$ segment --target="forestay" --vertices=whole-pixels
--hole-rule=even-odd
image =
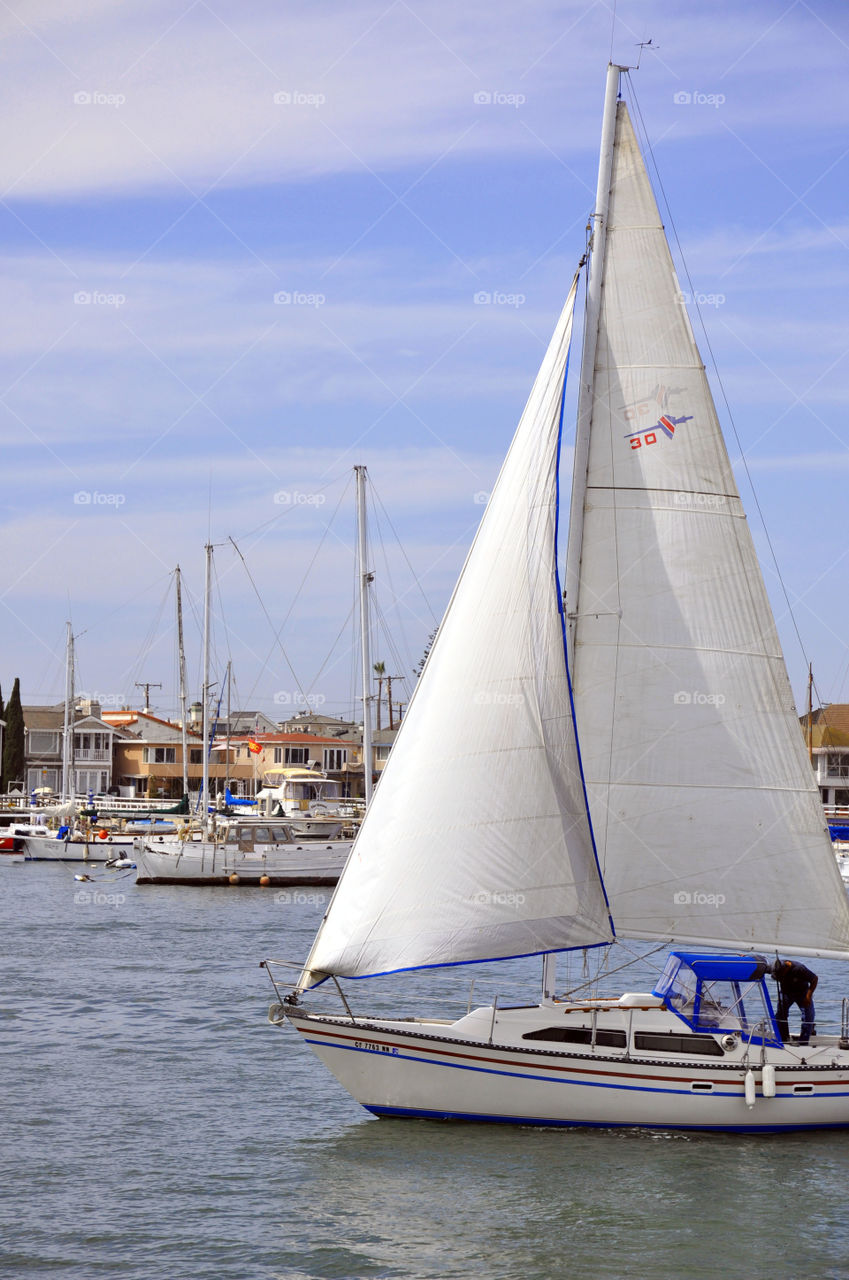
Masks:
[[[576,288],[573,284],[507,457],[392,752],[301,979],[306,987],[328,973],[357,976],[413,967],[519,955],[610,941],[612,933],[591,839],[578,763],[565,662],[555,552],[559,424]]]
[[[576,716],[600,861],[618,934],[721,945],[845,953],[849,948],[849,912],[800,728],[770,606],[654,198],[624,102],[618,106],[594,388],[578,599],[567,603],[576,611],[574,673]]]

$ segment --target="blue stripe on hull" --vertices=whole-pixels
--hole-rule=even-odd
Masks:
[[[658,1124],[545,1119],[534,1117],[509,1116],[402,1108],[363,1103],[364,1108],[379,1118],[421,1118],[435,1120],[518,1125],[528,1127],[540,1127],[614,1129],[641,1129],[709,1132],[775,1134],[801,1131],[849,1128],[849,1121],[820,1124],[760,1125],[753,1124],[733,1125],[694,1125]]]
[[[436,1067],[500,1076],[512,1077],[527,1081],[578,1086],[600,1089],[661,1094],[670,1094],[680,1097],[695,1097],[689,1087],[679,1088],[568,1078],[562,1075],[544,1075],[532,1074],[528,1071],[488,1067],[462,1063],[440,1061],[410,1053],[395,1053],[390,1056],[393,1061],[408,1061]],[[311,1038],[304,1034],[305,1042],[319,1048],[374,1055],[374,1051]],[[714,1090],[702,1097],[727,1097],[743,1099],[743,1083],[734,1089]],[[810,1102],[829,1101],[835,1098],[849,1096],[847,1091],[837,1091],[811,1097]],[[794,1100],[790,1095],[773,1099],[778,1103]],[[522,1119],[516,1123],[535,1123]],[[813,1126],[803,1125],[797,1127],[806,1128]],[[849,1128],[849,1118],[845,1125]],[[844,1127],[840,1124],[831,1127]]]

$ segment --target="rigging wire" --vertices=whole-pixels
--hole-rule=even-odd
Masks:
[[[625,71],[630,94],[635,108],[646,150],[649,155],[675,241],[679,256],[699,320],[700,327],[733,434],[768,547],[772,561],[805,664],[810,669],[811,665],[780,568],[775,550],[758,497],[730,404],[714,353],[674,220],[648,133],[637,98],[630,72]],[[822,703],[822,698],[817,688],[817,695]]]
[[[230,536],[229,540],[239,556],[262,611],[275,637],[275,643],[279,648],[302,697],[306,700],[306,695],[280,638],[282,627],[277,631],[262,598],[248,566],[246,558],[234,539]]]

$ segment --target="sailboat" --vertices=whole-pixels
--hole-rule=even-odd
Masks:
[[[374,1114],[554,1126],[642,1126],[703,1130],[768,1131],[849,1126],[849,1029],[796,1044],[778,1025],[767,980],[776,955],[849,958],[849,902],[836,867],[762,575],[643,159],[620,87],[621,66],[609,66],[588,276],[564,594],[558,567],[558,467],[577,279],[573,284],[375,797],[294,989],[284,989],[273,961],[265,961],[278,995],[268,1019],[295,1028],[354,1098]],[[517,1007],[481,1006],[456,1019],[402,1018],[319,1012],[309,995],[320,983],[533,955],[543,956],[542,998]],[[610,945],[617,939],[637,939],[673,948],[653,989],[589,998],[557,997],[555,953]]]

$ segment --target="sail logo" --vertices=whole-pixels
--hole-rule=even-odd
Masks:
[[[693,415],[687,415],[677,418],[664,413],[650,428],[644,427],[634,432],[625,434],[625,439],[630,441],[630,448],[634,450],[657,443],[659,438],[666,437],[670,440],[674,438],[676,428],[688,421],[692,420]]]

